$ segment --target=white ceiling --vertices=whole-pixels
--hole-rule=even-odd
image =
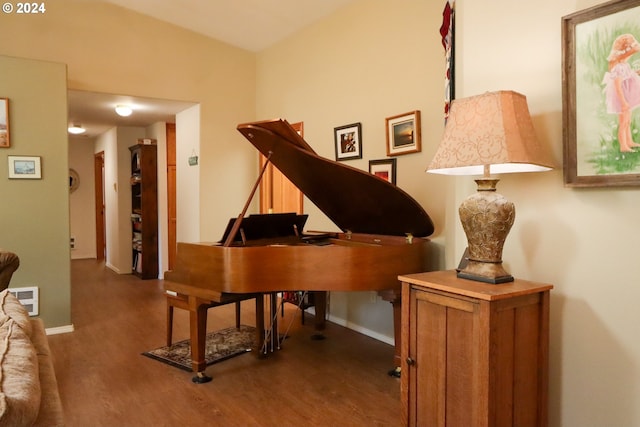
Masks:
[[[254,52],[262,50],[356,0],[104,0],[105,2],[120,6],[176,25]]]
[[[270,46],[321,19],[355,0],[84,0],[88,1],[102,1],[126,8],[256,53]],[[185,102],[136,98],[115,94],[101,94],[78,91],[69,91],[69,123],[79,123],[88,130],[82,137],[94,137],[115,126],[146,126],[159,121],[173,122],[175,114],[193,105]],[[113,109],[118,104],[124,102],[133,105],[134,113],[129,118],[122,118],[116,115]]]
[[[76,138],[90,138],[95,137],[114,127],[119,126],[146,127],[154,123],[163,121],[174,124],[176,114],[194,105],[194,103],[159,99],[134,97],[121,95],[69,90],[68,95],[68,114],[69,124],[79,124],[87,131],[79,136],[72,136]],[[130,106],[134,112],[128,117],[121,117],[115,113],[115,106],[125,104]]]

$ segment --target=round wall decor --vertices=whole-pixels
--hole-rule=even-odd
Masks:
[[[74,192],[79,186],[80,182],[78,172],[73,169],[69,169],[69,188],[70,192]]]

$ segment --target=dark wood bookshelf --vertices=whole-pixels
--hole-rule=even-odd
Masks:
[[[139,143],[128,148],[131,152],[131,194],[132,260],[132,273],[142,279],[158,279],[158,214],[157,191],[157,147],[154,140],[139,140]]]

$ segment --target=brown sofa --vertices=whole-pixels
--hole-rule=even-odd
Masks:
[[[43,322],[38,318],[30,318],[27,311],[14,295],[7,289],[0,291],[0,427],[42,426],[51,427],[64,426],[62,407],[50,351]],[[19,263],[16,257],[0,257],[0,261],[7,260],[8,270],[0,262],[0,276],[8,282]],[[7,275],[2,274],[10,271]]]
[[[19,266],[19,257],[14,253],[0,249],[0,290],[6,289],[9,285],[12,276]]]

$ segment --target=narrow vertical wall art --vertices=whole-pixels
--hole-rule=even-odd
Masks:
[[[9,119],[9,98],[0,98],[0,148],[6,148],[10,147]]]
[[[444,109],[444,113],[445,123],[448,117],[450,105],[455,96],[454,73],[454,65],[455,15],[455,0],[447,0],[443,13],[443,22],[440,28],[440,33],[442,38],[442,42],[445,52],[445,60],[446,68],[445,72],[444,99],[445,104]]]

